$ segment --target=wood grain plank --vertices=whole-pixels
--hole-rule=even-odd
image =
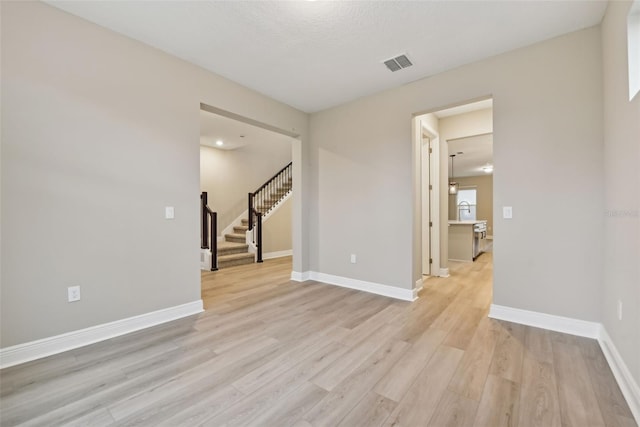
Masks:
[[[326,368],[311,379],[312,382],[328,391],[332,390],[342,381],[354,371],[363,361],[377,350],[394,335],[394,330],[389,324],[351,348],[341,356],[341,358],[331,365]]]
[[[348,348],[340,344],[329,342],[327,345],[299,364],[295,368],[288,371],[263,387],[252,393],[213,417],[209,417],[200,424],[205,425],[216,426],[225,425],[244,425],[266,408],[276,404],[282,399],[287,400],[290,393],[326,367],[343,355]]]
[[[480,323],[475,334],[470,343],[449,385],[450,390],[464,397],[478,401],[480,400],[492,360],[498,334],[497,323],[491,319],[483,318]]]
[[[338,423],[337,427],[373,427],[382,426],[385,421],[397,405],[397,403],[380,395],[372,391],[367,393],[363,399]]]
[[[478,404],[478,402],[474,400],[466,398],[456,393],[449,391],[445,391],[443,396],[438,405],[436,411],[427,425],[430,427],[441,427],[445,426],[458,427],[468,427],[473,425],[474,418]]]
[[[473,425],[477,427],[514,427],[518,425],[518,415],[520,391],[519,384],[500,377],[495,375],[489,375],[487,379],[481,400],[478,406],[476,416]]]
[[[407,351],[391,370],[386,373],[376,385],[374,389],[378,394],[394,401],[399,402],[414,381],[417,373],[423,369],[446,335],[446,332],[436,329],[427,329],[423,334]]]
[[[524,427],[559,427],[561,423],[559,404],[559,400],[553,364],[545,361],[541,361],[539,357],[530,357],[528,356],[524,358],[523,366],[521,392],[519,416],[519,426]],[[539,356],[539,354],[533,353],[529,353],[533,356]]]
[[[250,420],[246,425],[259,427],[266,426],[281,426],[283,427],[293,425],[298,421],[303,419],[303,415],[325,397],[328,392],[327,391],[308,382],[305,383],[293,391],[287,399],[282,399],[278,401],[264,410],[259,412],[257,416]]]
[[[633,419],[633,415],[625,399],[601,350],[599,345],[596,340],[582,338],[579,348],[584,358],[594,392],[598,401],[599,407],[604,419],[606,425],[611,427],[627,425],[630,419]]]
[[[508,322],[499,322],[501,327],[499,337],[494,352],[492,361],[489,372],[515,382],[520,382],[524,350],[525,326]]]
[[[440,345],[427,365],[418,375],[415,381],[386,421],[384,425],[390,427],[410,427],[424,425],[433,415],[438,407],[438,403],[446,391],[449,383],[464,353],[462,350]]]
[[[525,334],[525,357],[532,358],[540,362],[552,364],[553,360],[552,342],[548,331],[539,328],[527,327]]]
[[[334,426],[354,408],[367,392],[368,393],[382,376],[402,355],[406,351],[408,344],[402,341],[390,340],[374,354],[368,358],[350,375],[303,417],[314,426]]]
[[[554,340],[552,344],[555,370],[558,377],[557,381],[561,414],[561,419],[563,426],[571,426],[576,427],[589,425],[594,427],[606,425],[600,411],[597,399],[591,384],[587,366],[578,347],[570,342],[576,341],[570,340]]]

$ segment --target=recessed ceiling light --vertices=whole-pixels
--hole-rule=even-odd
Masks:
[[[225,143],[221,140],[217,140],[216,143],[217,146],[223,146],[224,144]]]
[[[482,167],[482,169],[485,173],[489,173],[493,172],[493,165],[491,165],[487,164],[486,166]]]

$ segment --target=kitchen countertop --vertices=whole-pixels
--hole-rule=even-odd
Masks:
[[[486,220],[471,220],[463,221],[449,220],[448,223],[450,225],[474,225],[480,223],[485,223],[488,221]]]

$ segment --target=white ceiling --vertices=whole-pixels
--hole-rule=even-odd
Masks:
[[[472,136],[448,141],[449,153],[450,154],[457,154],[454,159],[454,178],[483,175],[489,175],[482,170],[482,167],[488,164],[493,165],[493,135],[491,134]],[[451,176],[451,159],[449,159],[449,176]],[[460,152],[464,154],[458,154]]]
[[[487,109],[493,107],[493,99],[487,99],[481,101],[465,104],[450,108],[442,110],[437,111],[433,113],[438,119],[467,113],[479,110]]]
[[[290,137],[258,127],[202,110],[200,112],[200,144],[211,147],[224,150],[232,150],[240,148],[247,145],[262,144],[269,144],[274,142],[291,141]],[[222,147],[215,144],[219,140],[223,142]]]
[[[53,1],[47,3],[193,63],[306,112],[314,112],[504,52],[600,23],[606,8],[606,1],[579,0],[561,1],[216,1]],[[391,73],[381,62],[403,53],[407,54],[415,66]]]

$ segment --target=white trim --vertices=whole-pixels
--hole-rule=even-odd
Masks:
[[[526,325],[579,336],[596,339],[598,338],[601,327],[600,323],[581,320],[531,311],[492,304],[490,307],[489,317],[492,318]]]
[[[227,234],[234,234],[232,229],[236,226],[241,226],[242,224],[242,219],[247,219],[248,215],[247,214],[248,210],[245,210],[227,226],[223,229],[218,239],[219,242],[225,240],[224,236]]]
[[[300,281],[312,280],[332,285],[359,290],[375,294],[389,297],[406,301],[413,301],[417,299],[417,292],[420,289],[405,289],[387,285],[338,276],[312,271],[302,273],[296,272],[292,272],[291,276],[291,280]]]
[[[423,276],[417,280],[416,281],[413,289],[415,290],[417,289],[418,291],[422,289],[423,287],[423,282],[425,279],[425,277]]]
[[[279,208],[284,202],[290,198],[293,192],[292,190],[289,190],[272,208],[264,217],[263,215],[263,222],[264,222],[270,218]]]
[[[423,288],[422,284],[421,285],[413,289],[411,297],[414,298],[410,301],[414,301],[418,299],[418,295]],[[420,281],[422,282],[422,280]]]
[[[605,328],[601,325],[598,341],[605,357],[624,396],[637,423],[640,424],[640,387],[631,374],[628,368],[610,337]]]
[[[436,270],[440,264],[440,184],[440,142],[439,133],[431,127],[418,116],[412,122],[415,142],[419,156],[419,171],[416,176],[417,192],[414,196],[418,198],[419,210],[420,236],[421,270],[422,274],[432,276],[437,274]],[[432,186],[430,192],[432,198],[424,197],[427,174]],[[430,210],[432,226],[428,225],[429,219],[425,212]],[[426,132],[429,142],[425,145],[423,136]],[[426,263],[429,258],[433,260],[431,264]],[[425,162],[425,157],[429,158],[430,162]],[[431,229],[429,242],[429,228]],[[429,156],[428,150],[432,151]]]
[[[445,278],[450,276],[449,268],[440,268],[439,273],[439,277],[445,277]]]
[[[203,303],[201,299],[192,302],[115,321],[30,342],[0,349],[0,368],[4,368],[49,356],[112,338],[177,319],[203,312]]]
[[[304,272],[300,272],[292,271],[290,280],[292,281],[303,282],[310,280],[310,273],[312,273],[308,271]]]
[[[294,255],[293,254],[292,248],[288,250],[276,251],[263,254],[263,260],[270,259],[278,258],[283,257],[290,256]]]
[[[632,375],[602,323],[586,321],[514,308],[492,304],[490,308],[489,317],[493,318],[564,333],[590,338],[597,339],[604,355],[637,423],[640,424],[640,387]]]

